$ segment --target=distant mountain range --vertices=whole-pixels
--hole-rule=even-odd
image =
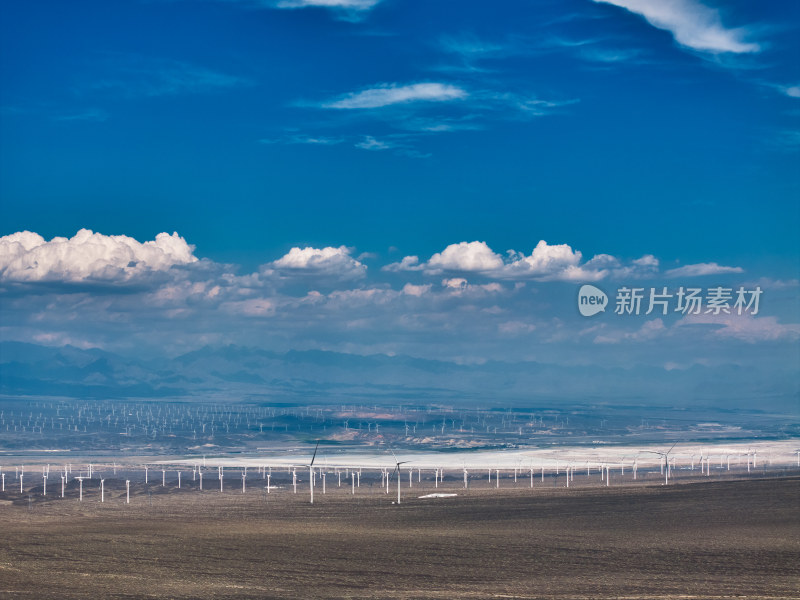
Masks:
[[[708,367],[697,365],[685,370],[638,366],[631,369],[552,365],[533,362],[489,362],[476,366],[402,356],[372,355],[366,356],[315,350],[280,353],[238,346],[208,347],[172,358],[134,359],[98,349],[81,349],[71,346],[53,347],[17,342],[0,342],[0,393],[7,395],[60,396],[94,398],[137,398],[204,397],[234,401],[263,399],[321,402],[363,402],[376,401],[421,402],[456,402],[490,404],[562,403],[567,402],[675,406],[714,406],[718,408],[759,408],[765,410],[797,410],[797,390],[782,388],[756,369],[733,366]]]

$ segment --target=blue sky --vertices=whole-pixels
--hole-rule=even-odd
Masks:
[[[394,352],[456,360],[521,359],[565,361],[577,354],[568,339],[615,347],[603,359],[687,366],[698,361],[746,362],[755,344],[766,364],[796,369],[798,338],[800,83],[800,4],[789,2],[606,0],[475,2],[376,0],[174,0],[87,2],[5,2],[0,33],[0,236],[30,231],[43,239],[3,237],[4,339],[112,347],[168,347],[173,353],[208,343],[242,343],[279,347],[319,347],[356,352]],[[595,321],[610,331],[588,334],[572,303],[580,280],[595,281],[611,295],[620,285],[764,285],[762,313],[681,333],[678,314],[641,329],[651,319]],[[154,243],[161,231],[181,236],[174,252]],[[85,228],[101,237],[67,240]],[[150,240],[155,254],[134,245]],[[430,340],[437,327],[448,335]],[[444,282],[464,279],[457,289]]]

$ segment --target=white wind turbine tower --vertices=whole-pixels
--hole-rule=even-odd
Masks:
[[[82,501],[82,491],[83,487],[82,483],[84,478],[85,477],[79,476],[75,478],[79,480],[79,501],[83,502]]]
[[[310,503],[313,504],[314,502],[314,478],[313,465],[318,449],[321,440],[317,440],[317,443],[310,463],[307,465],[309,469],[309,475],[310,497]],[[296,486],[295,489],[296,492]]]
[[[390,447],[390,450],[394,458],[396,465],[395,472],[397,475],[397,504],[399,505],[401,502],[401,475],[400,464],[406,464],[411,461],[398,461],[396,455]],[[466,477],[466,469],[465,471],[465,479]]]
[[[677,444],[676,441],[672,446],[666,453],[662,452],[654,451],[644,451],[644,452],[657,454],[662,457],[662,459],[666,464],[666,469],[663,469],[663,464],[662,466],[663,472],[665,476],[665,485],[667,485],[669,480],[670,472],[670,468],[669,455]]]

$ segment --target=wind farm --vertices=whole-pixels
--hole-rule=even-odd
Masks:
[[[799,548],[800,447],[794,439],[757,439],[733,425],[670,423],[664,418],[656,429],[638,419],[650,442],[632,443],[628,435],[614,436],[614,419],[632,420],[627,411],[605,410],[610,417],[595,425],[583,423],[579,411],[553,418],[558,434],[520,436],[520,421],[542,423],[528,409],[496,411],[460,409],[463,425],[442,418],[443,407],[290,407],[257,409],[296,418],[294,434],[262,437],[263,446],[236,443],[242,432],[207,433],[227,445],[203,444],[167,456],[140,444],[136,452],[95,453],[66,403],[59,403],[59,418],[79,427],[71,451],[42,452],[36,448],[3,448],[1,469],[5,489],[0,493],[0,525],[8,542],[0,552],[3,595],[78,598],[89,594],[234,597],[473,597],[491,587],[497,594],[524,597],[670,597],[684,593],[707,598],[712,572],[714,593],[768,598],[791,597]],[[425,414],[450,441],[425,445],[414,439],[414,428],[424,429],[418,414]],[[378,588],[372,581],[384,560],[392,563],[392,588]],[[263,433],[264,422],[241,406],[227,414],[251,414],[250,429]],[[485,421],[490,437],[477,436],[468,423]],[[87,435],[94,420],[108,424],[110,419],[89,418],[81,407]],[[50,592],[44,583],[54,575],[65,584]],[[119,422],[115,435],[132,430],[132,423]],[[42,416],[27,417],[44,424],[49,406],[41,405]],[[492,425],[494,418],[509,434],[501,438]],[[455,449],[451,437],[459,430],[465,432]],[[360,426],[368,434],[361,438],[349,434]],[[227,560],[238,566],[229,572],[222,567]],[[48,478],[60,481],[60,487],[47,486]],[[671,561],[654,560],[670,552]],[[333,424],[345,412],[350,419]],[[215,477],[220,485],[203,485]]]
[[[105,502],[100,502],[99,479],[85,480],[83,502],[69,485],[66,498],[29,503],[24,497],[4,496],[0,519],[5,542],[0,550],[3,595],[14,597],[33,594],[41,598],[103,596],[361,598],[476,597],[487,592],[514,597],[617,598],[621,595],[636,598],[733,595],[762,598],[792,598],[797,584],[799,476],[720,479],[663,486],[656,468],[649,484],[582,485],[577,474],[573,485],[514,486],[512,474],[500,471],[500,489],[472,480],[467,490],[447,472],[435,488],[432,472],[414,483],[414,494],[404,484],[402,504],[397,505],[381,484],[379,468],[363,474],[354,496],[347,485],[330,487],[310,505],[305,493],[292,494],[289,474],[273,468],[274,487],[268,492],[260,477],[253,476],[245,493],[231,487],[206,492],[132,483],[130,504],[125,501],[125,485],[106,479]],[[375,576],[385,574],[392,584],[375,584]]]

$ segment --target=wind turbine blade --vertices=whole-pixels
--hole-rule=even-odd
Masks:
[[[672,451],[677,444],[677,441],[676,441],[669,450],[666,454],[667,455]]]
[[[314,453],[312,457],[311,463],[310,463],[309,467],[313,466],[313,465],[317,452],[320,442],[320,440],[317,440],[317,442]]]

